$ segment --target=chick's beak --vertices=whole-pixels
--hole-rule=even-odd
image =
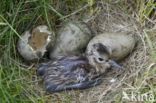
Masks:
[[[119,69],[120,70],[124,68],[121,66],[113,60],[109,60],[109,63],[113,69],[116,68],[114,69]]]

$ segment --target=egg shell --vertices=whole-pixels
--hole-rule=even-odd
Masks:
[[[100,73],[105,73],[107,69],[111,68],[113,69],[120,70],[122,67],[117,63],[115,62],[118,62],[122,60],[130,53],[131,53],[134,48],[135,44],[136,44],[136,40],[135,39],[132,35],[128,35],[127,33],[109,33],[105,32],[107,33],[103,33],[96,36],[91,40],[90,41],[87,47],[86,52],[86,57],[88,58],[90,65],[94,66],[95,67],[97,72]]]
[[[31,61],[38,60],[43,57],[43,56],[47,50],[47,48],[50,42],[52,44],[51,42],[52,32],[48,30],[48,27],[44,25],[40,25],[40,26],[35,27],[37,28],[32,29],[32,31],[29,30],[23,33],[19,39],[17,45],[17,47],[18,51],[23,58],[27,61]]]
[[[91,52],[93,48],[94,49],[92,46],[97,43],[100,43],[105,46],[111,49],[111,53],[112,52],[109,58],[114,60],[119,61],[126,57],[131,51],[132,53],[132,49],[133,50],[136,43],[136,42],[135,38],[131,35],[129,33],[129,35],[126,33],[122,33],[118,32],[120,33],[103,33],[96,36],[90,41],[88,45],[86,50],[86,54],[89,54],[90,50]]]

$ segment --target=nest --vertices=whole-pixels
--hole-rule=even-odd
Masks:
[[[85,96],[80,97],[81,102],[88,103],[94,103],[98,102],[101,103],[105,102],[108,103],[113,101],[122,96],[122,90],[125,88],[130,88],[127,86],[132,86],[135,81],[134,79],[139,75],[139,73],[146,69],[149,63],[149,57],[147,49],[148,49],[147,43],[144,41],[145,39],[143,32],[141,31],[137,22],[131,15],[126,14],[124,10],[121,9],[123,8],[117,8],[117,5],[109,4],[105,4],[103,3],[101,8],[100,9],[99,7],[100,11],[96,16],[94,20],[91,20],[89,24],[87,25],[91,25],[91,31],[92,29],[94,33],[97,34],[104,32],[124,32],[128,33],[132,35],[136,38],[137,42],[137,44],[134,51],[122,61],[121,62],[124,68],[123,72],[118,74],[114,73],[114,71],[107,72],[107,74],[103,77],[104,81],[101,85],[94,88],[79,94],[83,95]]]
[[[148,44],[145,40],[146,36],[143,30],[133,15],[128,15],[124,9],[115,4],[99,3],[101,4],[97,4],[98,6],[96,14],[92,15],[88,21],[87,20],[87,25],[91,28],[92,32],[97,35],[98,34],[104,32],[126,32],[135,37],[137,41],[137,44],[135,48],[131,54],[129,55],[122,61],[120,63],[124,68],[124,70],[120,73],[116,73],[115,71],[111,70],[107,72],[103,78],[103,83],[100,85],[89,89],[83,90],[66,91],[59,93],[50,94],[50,102],[67,102],[71,101],[73,103],[104,103],[108,103],[112,102],[116,100],[117,101],[122,99],[122,94],[123,90],[128,88],[132,88],[139,83],[136,79],[136,78],[141,77],[142,73],[144,73],[151,63],[149,48],[150,48]]]

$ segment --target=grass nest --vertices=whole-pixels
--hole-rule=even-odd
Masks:
[[[150,5],[155,5],[155,1],[141,0],[136,0],[132,1],[126,0],[116,0],[118,1],[104,0],[106,1],[98,0],[99,1],[89,0],[95,2],[90,2],[86,5],[77,10],[74,9],[74,7],[63,7],[67,6],[57,1],[53,4],[56,10],[48,6],[51,10],[57,14],[57,16],[50,16],[48,20],[48,15],[46,9],[44,10],[46,19],[48,26],[53,28],[55,31],[60,25],[60,21],[77,20],[84,21],[90,28],[95,35],[104,32],[124,32],[128,33],[136,38],[137,42],[135,49],[123,60],[119,63],[125,68],[122,72],[118,73],[115,71],[111,70],[106,73],[103,78],[103,83],[98,86],[84,90],[77,90],[65,91],[58,93],[48,94],[44,91],[42,86],[40,84],[41,80],[36,75],[33,65],[29,66],[30,69],[24,70],[21,66],[26,67],[21,62],[19,58],[15,60],[11,58],[10,54],[3,53],[5,50],[7,41],[0,39],[3,45],[0,44],[0,46],[3,50],[0,51],[1,54],[5,55],[1,56],[0,63],[1,63],[0,68],[2,76],[1,78],[5,77],[7,78],[3,80],[10,80],[7,85],[8,90],[2,88],[0,89],[8,91],[1,94],[5,95],[9,95],[11,99],[7,99],[5,96],[1,96],[6,99],[4,100],[11,101],[26,101],[46,103],[101,103],[124,102],[122,101],[128,102],[147,101],[143,100],[135,99],[134,101],[130,99],[128,100],[123,97],[125,93],[131,95],[132,92],[136,93],[139,96],[146,93],[151,94],[156,98],[156,62],[155,64],[156,54],[155,52],[156,48],[156,24],[155,26],[156,18],[155,19],[156,14],[152,6]],[[31,27],[29,26],[33,24],[37,25],[46,23],[43,19],[40,14],[35,22],[31,22],[26,28],[25,26],[31,18],[28,12],[27,16],[27,21],[23,22],[17,22],[17,26],[12,27],[5,19],[0,16],[6,24],[13,32],[19,36],[14,28],[21,28],[21,30],[16,29],[22,33],[25,29]],[[10,75],[8,71],[4,70],[4,65],[9,63],[4,63],[4,61],[8,61],[8,57],[16,66],[11,68],[11,80],[10,77],[6,77],[6,75]],[[33,5],[26,5],[25,13],[29,11],[26,8],[31,8],[36,3],[35,0]],[[64,13],[60,12],[56,12],[64,8],[70,8],[64,10]],[[42,14],[39,9],[33,17],[33,21],[38,12]],[[14,50],[14,57],[19,56],[16,52],[18,51]],[[56,23],[51,25],[50,19]],[[17,36],[16,39],[11,38],[9,40],[17,41]],[[71,8],[72,9],[76,10],[69,14]],[[9,28],[4,28],[6,33]],[[62,17],[61,13],[67,16]],[[17,92],[12,92],[13,88]],[[45,0],[43,4],[45,8]],[[19,2],[19,6],[23,5]],[[20,11],[18,15],[17,17],[20,16]],[[11,95],[8,94],[11,90]],[[24,100],[26,96],[28,99]],[[18,85],[19,82],[22,86]],[[36,9],[39,7],[35,7],[35,11]],[[55,19],[59,17],[59,20]],[[12,47],[15,49],[15,45]],[[16,77],[12,76],[16,74]],[[17,73],[14,72],[16,69]],[[2,80],[1,82],[3,83],[5,84]],[[17,98],[15,100],[12,98]],[[85,1],[82,3],[85,4]],[[156,99],[152,102],[156,101]],[[50,14],[53,15],[54,13]],[[17,70],[16,65],[18,68]],[[11,87],[9,86],[14,85]]]
[[[153,95],[155,84],[150,84],[155,82],[156,81],[155,77],[156,75],[155,74],[156,70],[154,69],[156,65],[153,60],[155,59],[151,57],[154,55],[150,52],[156,48],[151,47],[150,43],[155,44],[156,37],[153,31],[146,31],[147,29],[150,30],[150,28],[147,28],[144,24],[142,27],[142,25],[138,20],[137,15],[128,14],[127,9],[128,8],[123,8],[122,6],[117,3],[110,3],[98,2],[97,4],[96,2],[96,7],[95,11],[84,14],[83,17],[76,15],[77,19],[86,22],[87,24],[95,35],[98,35],[99,33],[108,32],[125,32],[129,34],[134,36],[137,42],[134,51],[119,63],[124,66],[124,70],[122,72],[118,73],[112,70],[108,71],[103,78],[103,83],[100,85],[89,89],[83,90],[70,91],[66,91],[59,93],[50,94],[48,95],[52,98],[48,101],[57,102],[62,102],[81,103],[108,103],[126,101],[128,102],[132,100],[127,100],[123,97],[123,93],[125,93],[129,94],[133,92],[137,94],[138,95],[142,95],[136,93],[144,93],[148,91],[149,89],[148,93],[152,93]],[[68,19],[73,20],[75,20],[75,15],[71,15]],[[137,97],[137,99],[132,102],[136,102],[140,100]],[[150,39],[153,38],[153,40]],[[150,37],[153,36],[155,37]]]

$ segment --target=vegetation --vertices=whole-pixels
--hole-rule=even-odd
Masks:
[[[90,14],[94,15],[98,5],[96,5],[100,0],[1,0],[0,5],[0,99],[1,103],[43,103],[48,102],[48,98],[54,98],[58,103],[63,102],[67,103],[71,102],[72,98],[68,95],[64,93],[60,94],[62,97],[62,94],[64,98],[60,100],[60,96],[57,94],[52,96],[46,95],[40,88],[36,88],[36,85],[38,85],[37,80],[35,74],[35,70],[32,65],[26,65],[23,60],[18,53],[16,47],[17,41],[22,33],[26,30],[40,24],[46,24],[55,32],[59,26],[62,21],[70,19],[71,16],[75,15],[79,18],[86,12]],[[101,1],[109,3],[115,3],[117,4],[119,8],[123,8],[128,11],[124,11],[133,17],[137,20],[140,28],[144,34],[143,42],[147,44],[150,52],[148,53],[150,59],[149,61],[148,68],[137,77],[135,79],[134,86],[141,92],[145,91],[154,93],[156,96],[156,71],[155,62],[156,58],[155,49],[155,41],[154,37],[156,36],[156,4],[155,0],[118,0],[114,2],[114,0],[101,0]],[[148,85],[140,85],[140,83],[144,83],[145,80]],[[142,87],[146,87],[146,89],[138,89]],[[116,96],[118,101],[122,100]],[[75,91],[78,92],[80,91]]]

